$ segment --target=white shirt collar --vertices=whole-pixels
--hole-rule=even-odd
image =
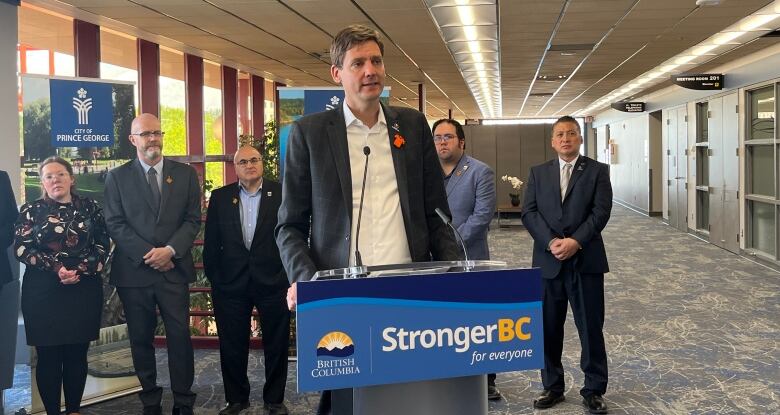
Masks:
[[[356,122],[362,126],[366,125],[356,117],[346,103],[345,101],[342,105],[345,121],[346,127],[350,126]],[[378,116],[378,124],[386,125],[386,122],[383,109],[380,104],[380,108]]]
[[[559,168],[562,170],[567,163],[568,163],[572,165],[572,168],[577,165],[576,164],[580,156],[579,153],[576,158],[570,162],[567,162],[563,160],[563,159],[559,157]]]

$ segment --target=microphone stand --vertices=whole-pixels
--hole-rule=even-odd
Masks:
[[[362,149],[365,156],[365,160],[360,201],[356,228],[355,243],[355,268],[361,268],[361,273],[355,276],[358,277],[365,277],[367,273],[363,269],[363,264],[361,255],[359,249],[359,239],[363,207],[365,192],[365,188],[367,176],[367,169],[369,161],[370,147],[367,145]]]
[[[451,220],[440,208],[436,208],[435,211],[442,221],[451,229],[452,229],[457,239],[461,246],[465,259],[467,263],[466,267],[466,271],[471,271],[472,267],[468,263],[470,262],[466,248],[462,236],[456,228],[452,225]]]

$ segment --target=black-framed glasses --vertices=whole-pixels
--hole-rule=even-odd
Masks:
[[[437,143],[448,142],[451,140],[456,138],[456,136],[451,134],[446,134],[442,135],[435,135],[433,138],[434,143],[439,144]]]
[[[164,131],[156,130],[152,131],[145,131],[138,133],[132,133],[132,135],[139,136],[145,139],[147,139],[153,137],[157,137],[161,138],[164,137],[165,133]]]
[[[242,159],[237,161],[237,165],[244,167],[250,164],[255,165],[261,162],[262,161],[261,159],[257,157],[253,157],[253,158],[246,160],[248,159]]]

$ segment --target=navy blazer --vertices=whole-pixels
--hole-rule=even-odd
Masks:
[[[205,274],[211,283],[211,287],[227,292],[238,292],[245,293],[251,290],[250,281],[267,296],[286,294],[289,284],[283,268],[274,236],[274,229],[277,223],[277,215],[282,197],[280,183],[267,179],[263,179],[255,231],[250,249],[245,248],[241,221],[240,188],[237,182],[212,191],[208,206],[205,228],[203,255]]]
[[[496,190],[493,170],[489,166],[482,162],[464,154],[453,171],[446,185],[447,200],[452,214],[452,222],[463,238],[470,260],[490,260],[487,234],[496,209]]]
[[[522,215],[522,221],[534,240],[533,257],[533,266],[541,267],[543,278],[555,278],[559,273],[563,262],[558,260],[547,248],[550,241],[554,238],[572,237],[580,244],[581,250],[567,260],[572,262],[575,270],[581,273],[605,273],[609,271],[607,258],[601,234],[610,217],[612,202],[612,192],[608,165],[596,161],[581,155],[573,169],[563,204],[561,203],[560,186],[560,166],[558,158],[531,168],[526,189]]]
[[[352,213],[352,181],[345,120],[342,107],[338,105],[335,109],[305,116],[293,122],[289,134],[282,186],[283,195],[275,233],[283,264],[291,282],[309,280],[316,271],[348,267]],[[430,128],[423,114],[415,110],[381,105],[386,121],[398,188],[401,209],[412,262],[436,260],[456,260],[462,257],[452,232],[436,214],[435,209],[440,208],[449,215],[440,164],[436,155]],[[403,146],[392,145],[396,134],[404,138]]]

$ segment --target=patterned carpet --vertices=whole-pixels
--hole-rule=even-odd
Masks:
[[[780,413],[780,273],[682,233],[657,221],[616,205],[611,220],[604,234],[612,272],[605,277],[607,317],[605,331],[609,359],[610,383],[606,398],[612,414],[757,414]],[[531,402],[541,388],[538,372],[499,373],[497,383],[505,399],[490,403],[490,414],[534,414]],[[217,351],[196,351],[196,391],[199,414],[216,414],[224,402]],[[566,401],[551,410],[535,412],[550,414],[584,414],[578,391],[582,383],[582,374],[579,369],[579,342],[573,322],[569,317],[564,353],[567,384]],[[530,236],[520,227],[494,229],[489,236],[493,257],[521,268],[530,265]],[[318,400],[317,394],[295,394],[295,367],[291,364],[286,403],[293,414],[313,414]],[[83,414],[137,414],[142,410],[136,396],[129,396],[85,408]],[[262,355],[254,352],[250,358],[253,407],[246,414],[261,414]],[[10,397],[25,395],[11,391],[6,393],[7,414],[11,414],[25,402]],[[164,350],[158,352],[161,382],[167,384],[167,364]],[[24,387],[24,367],[20,367],[19,386]],[[170,391],[166,391],[165,402],[170,406]]]

